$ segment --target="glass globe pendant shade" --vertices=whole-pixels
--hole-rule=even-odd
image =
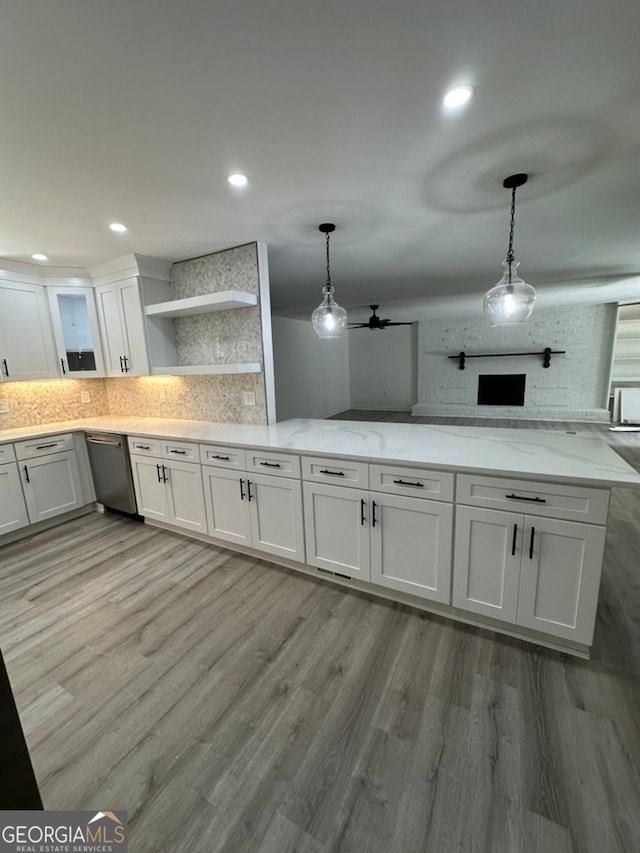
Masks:
[[[322,303],[313,311],[311,319],[313,328],[318,338],[327,340],[341,337],[345,330],[347,323],[347,314],[346,310],[337,304],[333,298],[334,288],[330,286],[325,286],[324,291],[324,297]]]
[[[520,262],[504,260],[503,264],[504,272],[500,281],[486,293],[483,302],[483,308],[485,316],[491,326],[519,324],[525,322],[532,313],[536,297],[535,290],[532,286],[524,282],[516,273]]]

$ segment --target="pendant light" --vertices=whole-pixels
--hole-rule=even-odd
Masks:
[[[514,260],[513,242],[514,236],[515,202],[516,189],[525,184],[528,178],[527,174],[520,173],[509,176],[503,182],[504,188],[512,190],[509,242],[507,254],[503,263],[504,271],[502,278],[497,284],[486,293],[483,303],[483,307],[486,318],[491,326],[508,325],[522,323],[526,321],[532,312],[536,296],[534,288],[522,280],[517,273],[519,262]]]
[[[325,286],[323,290],[323,301],[313,312],[311,317],[313,329],[320,339],[333,339],[343,336],[347,323],[347,312],[335,302],[333,297],[334,289],[331,285],[330,276],[330,257],[329,248],[330,234],[334,232],[336,226],[330,222],[319,225],[319,231],[326,235],[326,261],[327,277]]]

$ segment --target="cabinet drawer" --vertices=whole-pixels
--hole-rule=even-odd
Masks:
[[[456,501],[463,504],[514,511],[566,520],[573,520],[601,524],[606,523],[609,499],[609,490],[587,488],[570,485],[543,483],[520,480],[505,479],[459,474],[457,480]]]
[[[35,439],[19,442],[15,444],[16,455],[19,460],[25,460],[63,451],[74,449],[73,438],[72,434],[40,437]]]
[[[342,486],[367,489],[369,485],[369,467],[367,462],[358,462],[319,457],[302,457],[303,479],[309,481],[331,483]]]
[[[248,471],[253,471],[287,477],[300,478],[300,460],[299,456],[280,453],[246,450],[246,467]]]
[[[245,459],[245,450],[240,448],[215,445],[199,445],[200,461],[204,464],[225,468],[239,470],[243,470],[246,468]]]
[[[413,497],[452,502],[454,493],[454,475],[450,473],[420,469],[371,464],[369,467],[370,489],[391,494],[400,494]]]
[[[13,445],[11,444],[0,445],[0,464],[15,461],[16,457]]]
[[[185,442],[178,442],[163,440],[162,445],[162,454],[163,458],[188,462],[200,462],[199,449],[197,444]]]
[[[158,439],[151,439],[142,437],[128,436],[129,451],[138,455],[158,457],[162,457],[162,442]]]

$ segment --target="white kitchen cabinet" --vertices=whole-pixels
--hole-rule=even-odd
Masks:
[[[592,642],[605,538],[605,527],[474,507],[459,506],[456,513],[456,528],[453,597],[454,606],[509,623],[587,645]]]
[[[104,376],[104,368],[95,300],[94,288],[87,287],[57,287],[47,287],[54,337],[61,376],[65,378],[92,378]]]
[[[0,465],[0,535],[16,530],[29,524],[29,519],[16,463],[12,461]]]
[[[451,549],[453,514],[451,503],[425,499],[421,497],[444,496],[451,500],[453,495],[453,474],[387,466],[378,466],[327,458],[303,457],[304,487],[305,528],[307,543],[307,562],[319,568],[447,604],[451,597]],[[357,488],[370,482],[381,491],[373,491]]]
[[[23,459],[20,463],[23,487],[30,523],[36,523],[81,507],[84,503],[79,469],[75,450],[69,450],[27,459]]]
[[[450,603],[453,511],[452,504],[416,498],[376,493],[371,493],[370,498],[371,581],[376,584],[445,603]]]
[[[303,485],[305,531],[307,547],[307,563],[336,574],[370,581],[370,540],[367,514],[369,493],[359,489],[305,481]]]
[[[299,481],[276,473],[266,474],[235,470],[223,466],[205,465],[202,467],[209,535],[233,543],[255,548],[270,554],[301,562],[305,559],[301,485]],[[282,456],[279,462],[283,468],[289,464]]]
[[[150,371],[145,332],[145,324],[140,295],[138,279],[134,277],[118,282],[99,286],[95,289],[96,295],[98,316],[103,345],[106,374],[110,376],[133,376],[148,375]]]
[[[3,381],[32,380],[54,378],[58,377],[55,350],[46,295],[41,285],[5,281],[0,284],[0,375]]]
[[[138,513],[144,517],[167,522],[186,529],[201,533],[206,533],[206,520],[200,467],[199,463],[184,462],[156,457],[133,454],[130,456]]]

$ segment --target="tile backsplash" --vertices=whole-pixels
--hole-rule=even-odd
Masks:
[[[0,385],[0,401],[5,401],[8,412],[0,412],[0,430],[87,417],[110,414],[107,392],[107,382],[103,379],[77,379],[21,382],[7,382]],[[82,393],[90,397],[88,403],[82,400]]]

